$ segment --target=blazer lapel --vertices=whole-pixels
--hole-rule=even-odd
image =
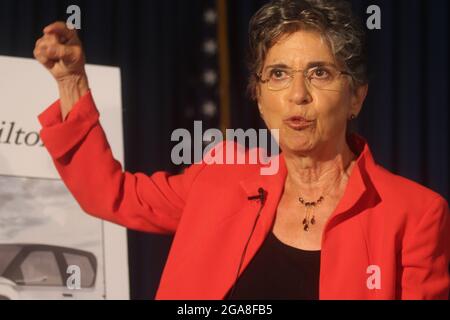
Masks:
[[[243,209],[239,211],[236,217],[248,217],[248,219],[240,218],[245,227],[246,233],[240,236],[236,244],[236,253],[240,258],[236,260],[239,264],[244,254],[243,262],[238,276],[242,274],[259,249],[273,226],[274,220],[279,202],[283,191],[287,172],[283,156],[279,154],[279,171],[274,175],[262,176],[260,174],[254,177],[240,181],[240,187],[244,190],[247,197],[256,197],[259,193],[259,189],[263,187],[265,194],[265,200],[262,204],[259,199],[250,200],[244,205]],[[229,282],[227,286],[228,291],[233,285],[240,265],[236,265],[233,278]],[[245,251],[245,248],[248,241],[248,245]],[[256,206],[254,202],[258,202]]]

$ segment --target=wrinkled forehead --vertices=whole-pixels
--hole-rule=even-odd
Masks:
[[[264,62],[264,66],[275,64],[284,64],[290,67],[298,69],[302,69],[312,62],[321,62],[338,65],[329,42],[324,35],[316,31],[297,31],[293,33],[283,36],[269,49]]]

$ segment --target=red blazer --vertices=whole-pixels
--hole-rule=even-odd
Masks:
[[[65,183],[84,211],[94,216],[140,231],[175,235],[157,294],[157,299],[223,299],[235,281],[239,264],[261,204],[247,198],[258,194],[260,186],[266,190],[267,198],[249,242],[241,274],[271,230],[287,173],[283,156],[279,156],[280,166],[278,174],[271,176],[260,176],[260,165],[215,165],[195,164],[179,175],[158,172],[150,176],[140,173],[124,172],[119,162],[114,159],[99,120],[99,114],[89,92],[74,107],[65,122],[61,122],[59,102],[55,103],[38,117],[42,125],[41,137]],[[353,135],[350,142],[359,155],[344,195],[328,222],[323,233],[319,290],[321,299],[447,299],[449,292],[450,221],[448,204],[440,195],[418,184],[389,172],[375,163],[367,143],[359,136]],[[379,270],[380,287],[367,286],[373,271],[371,265]],[[220,152],[220,147],[211,152]]]

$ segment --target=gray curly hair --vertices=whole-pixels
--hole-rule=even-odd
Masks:
[[[248,93],[253,100],[257,99],[258,94],[259,79],[258,75],[262,70],[267,54],[271,47],[284,36],[294,33],[300,30],[314,30],[322,34],[327,40],[336,59],[351,75],[353,80],[352,84],[354,88],[368,83],[367,64],[365,52],[365,32],[361,22],[353,13],[349,2],[342,0],[273,0],[261,8],[251,19],[249,27],[249,46],[248,63],[251,75],[248,86]]]

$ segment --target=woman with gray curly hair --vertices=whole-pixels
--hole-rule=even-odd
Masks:
[[[35,56],[56,77],[61,99],[38,117],[42,125],[41,136],[67,186],[85,211],[97,217],[141,231],[175,235],[157,295],[157,299],[447,299],[449,287],[449,223],[448,204],[440,195],[422,186],[387,171],[375,163],[368,144],[361,136],[349,133],[347,124],[359,115],[368,90],[368,81],[364,45],[364,30],[345,1],[317,0],[273,0],[260,9],[250,22],[250,70],[249,93],[257,103],[261,116],[269,129],[279,129],[279,171],[274,176],[261,176],[260,165],[221,165],[197,163],[178,176],[160,172],[150,176],[125,172],[113,157],[100,124],[84,70],[84,57],[76,33],[67,29],[63,23],[55,23],[44,30],[45,35],[36,43]],[[220,145],[213,152],[221,153]]]

